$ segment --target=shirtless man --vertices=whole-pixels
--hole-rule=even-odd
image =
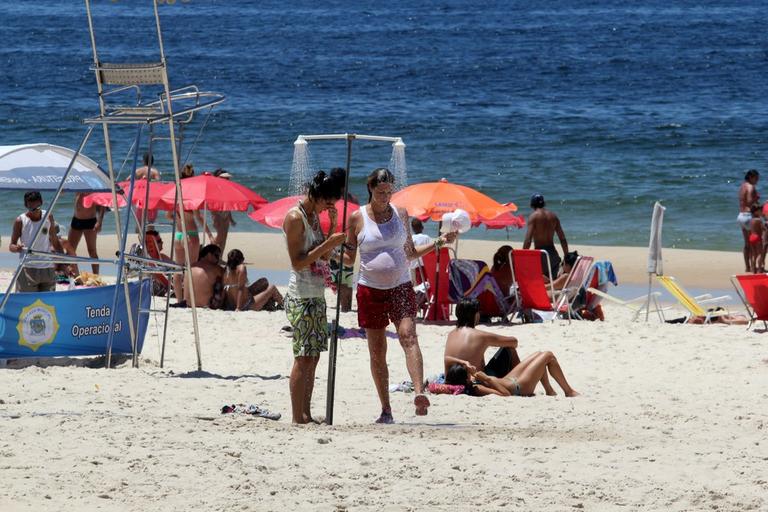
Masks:
[[[757,170],[752,169],[747,171],[738,192],[739,202],[739,213],[737,217],[737,221],[740,225],[744,241],[743,250],[743,254],[745,266],[745,271],[748,273],[755,271],[750,262],[750,248],[749,237],[751,230],[751,224],[752,218],[751,209],[753,205],[759,205],[759,195],[756,188],[756,185],[759,179],[759,174]]]
[[[455,313],[457,317],[456,328],[448,334],[444,355],[445,375],[455,363],[466,367],[471,374],[481,370],[486,375],[502,378],[521,362],[517,352],[518,340],[514,337],[502,336],[474,328],[480,317],[478,300],[465,298],[460,301],[456,308]],[[550,384],[546,371],[540,379],[547,395],[556,395],[555,391]],[[490,347],[501,347],[486,365],[484,358],[485,352]]]
[[[138,168],[135,173],[135,180],[146,180],[148,171],[150,181],[155,181],[160,180],[160,174],[158,170],[152,166],[154,162],[153,156],[149,153],[145,153],[143,156],[143,166]],[[144,209],[136,207],[135,209],[137,220],[136,232],[140,234],[144,215]],[[147,213],[147,222],[149,226],[156,221],[157,215],[157,210],[149,210]]]
[[[215,244],[208,244],[201,249],[199,259],[191,267],[191,278],[193,285],[195,301],[196,307],[209,307],[211,300],[214,296],[214,288],[217,282],[222,280],[224,269],[220,266],[221,250]],[[184,300],[187,306],[191,306],[191,299],[190,290],[185,288],[184,293]]]
[[[535,249],[547,251],[552,276],[556,276],[560,267],[561,259],[554,245],[554,234],[558,236],[564,255],[568,253],[568,244],[561,226],[560,221],[555,213],[545,208],[544,197],[540,194],[534,194],[531,198],[530,206],[534,211],[528,216],[528,226],[523,249],[529,249],[532,242]],[[547,260],[542,254],[542,270],[546,276]]]
[[[158,170],[152,166],[154,162],[153,156],[146,152],[143,157],[143,167],[137,168],[135,175],[136,180],[142,179],[146,179],[147,173],[148,171],[150,174],[150,181],[160,180],[160,174]]]
[[[71,222],[67,238],[68,242],[76,252],[81,239],[84,235],[89,258],[98,258],[97,246],[96,244],[97,234],[101,231],[104,214],[104,208],[95,204],[90,207],[83,206],[83,198],[88,194],[82,193],[77,193],[75,197],[74,212]],[[92,268],[94,274],[99,274],[99,263],[93,263]]]

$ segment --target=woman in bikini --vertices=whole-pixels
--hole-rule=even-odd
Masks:
[[[204,225],[202,214],[199,210],[182,210],[187,232],[187,237],[190,253],[190,263],[194,263],[199,259],[200,243],[199,229],[197,225]],[[174,262],[181,265],[185,265],[185,249],[183,241],[183,232],[176,231],[174,237]],[[182,278],[182,274],[173,274],[173,288],[177,301],[181,302],[184,296],[183,291]],[[191,164],[185,164],[181,171],[181,180],[195,176],[194,170]],[[182,225],[179,214],[180,206],[174,213],[168,211],[167,216],[171,220],[176,214],[176,229],[180,230]],[[212,236],[208,229],[207,233],[210,239]]]
[[[266,278],[259,279],[249,286],[247,280],[247,271],[244,261],[244,254],[238,249],[233,249],[228,253],[226,265],[223,277],[223,287],[225,296],[224,309],[228,310],[243,311],[251,310],[256,311],[264,310],[273,311],[283,308],[283,297],[273,284],[269,284]]]
[[[580,396],[568,383],[556,358],[551,351],[533,353],[518,364],[505,376],[500,378],[489,376],[472,365],[467,363],[463,364],[457,363],[452,365],[446,374],[446,383],[449,384],[466,386],[467,393],[473,396],[497,395],[502,396],[533,396],[535,388],[547,371],[563,390],[566,397]]]

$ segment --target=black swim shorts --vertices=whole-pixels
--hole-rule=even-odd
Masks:
[[[95,217],[88,219],[79,219],[73,216],[70,225],[71,229],[79,230],[81,231],[90,230],[94,229],[97,222],[97,218]]]

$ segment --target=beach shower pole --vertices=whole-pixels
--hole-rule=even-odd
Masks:
[[[354,134],[344,134],[299,135],[294,144],[296,148],[313,140],[337,140],[342,139],[346,140],[347,147],[344,194],[344,206],[342,214],[342,232],[346,232],[347,226],[347,216],[349,196],[348,188],[351,169],[352,141],[361,140],[392,143],[402,154],[405,146],[401,137],[392,137]],[[337,351],[341,295],[337,293],[336,304],[336,314],[335,319],[332,323],[332,330],[329,351],[329,364],[326,405],[326,421],[329,425],[333,424],[333,416]],[[343,259],[345,247],[342,243],[340,247],[340,262],[336,277],[339,287],[343,273]],[[300,152],[295,149],[294,160]],[[307,150],[306,146],[302,146],[305,152]]]
[[[341,300],[341,284],[344,268],[344,262],[343,260],[345,247],[343,243],[340,247],[339,260],[339,267],[335,277],[337,285],[336,304],[336,311],[335,318],[332,325],[333,330],[331,337],[329,351],[329,361],[326,410],[326,424],[333,425],[336,366]],[[346,139],[347,148],[346,159],[344,194],[344,203],[342,215],[342,233],[346,232],[347,226],[348,190],[349,178],[351,167],[352,142],[355,138],[355,134],[347,134]]]

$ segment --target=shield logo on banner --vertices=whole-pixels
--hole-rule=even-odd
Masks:
[[[53,342],[59,329],[59,324],[57,320],[55,308],[42,302],[40,298],[30,305],[22,309],[17,325],[17,330],[19,333],[19,345],[28,347],[35,352],[42,346]]]

